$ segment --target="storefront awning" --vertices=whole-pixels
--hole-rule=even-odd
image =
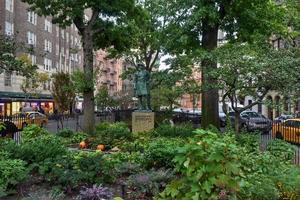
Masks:
[[[19,92],[6,92],[0,91],[0,99],[3,100],[9,100],[7,99],[16,100],[47,100],[45,101],[53,100],[53,99],[52,95],[44,94],[27,94]]]

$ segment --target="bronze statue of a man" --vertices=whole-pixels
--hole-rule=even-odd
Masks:
[[[139,99],[138,110],[150,111],[151,110],[150,97],[150,73],[145,69],[145,65],[143,64],[138,64],[137,68],[137,72],[135,73],[134,82],[134,91],[135,97],[137,97]]]

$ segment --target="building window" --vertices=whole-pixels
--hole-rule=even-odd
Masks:
[[[44,58],[44,70],[49,71],[51,70],[52,66],[52,60],[48,59],[49,58]]]
[[[9,36],[13,35],[14,29],[14,27],[12,23],[6,21],[5,24],[5,33],[8,37]]]
[[[7,71],[4,73],[4,85],[7,86],[12,86],[12,73]]]
[[[8,0],[4,1],[6,2],[6,10],[12,12],[13,12],[13,0]]]
[[[31,24],[37,25],[37,14],[36,13],[32,11],[28,11],[27,15],[28,13],[28,22],[33,23]]]
[[[56,37],[59,37],[59,28],[60,27],[56,26]]]
[[[59,44],[56,44],[56,54],[58,57],[59,53]]]
[[[44,50],[47,52],[52,52],[52,42],[46,39],[45,42],[45,46]]]
[[[65,32],[62,28],[61,32],[61,36],[63,40],[65,37]]]
[[[27,34],[28,44],[36,46],[36,35],[33,33],[29,31],[28,33],[27,31]]]
[[[69,43],[69,34],[70,33],[66,32],[66,42]]]
[[[36,63],[36,56],[32,54],[28,54],[28,58],[30,59],[32,65],[35,65]]]
[[[51,21],[50,21],[46,19],[45,20],[45,31],[46,31],[50,33],[52,33],[52,25]]]

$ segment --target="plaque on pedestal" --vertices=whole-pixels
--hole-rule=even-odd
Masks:
[[[150,130],[154,129],[154,112],[133,112],[132,115],[132,132],[134,133],[150,131]]]

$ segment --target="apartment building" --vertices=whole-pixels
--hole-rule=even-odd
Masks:
[[[58,25],[52,24],[50,17],[40,17],[34,12],[28,10],[28,5],[18,0],[0,0],[0,33],[3,34],[14,37],[19,42],[24,44],[31,49],[30,53],[22,52],[18,52],[16,56],[20,56],[26,54],[30,59],[32,63],[37,65],[39,72],[47,73],[50,77],[52,73],[61,71],[70,73],[79,68],[82,68],[83,63],[82,58],[82,51],[80,37],[76,28],[74,25],[66,28],[60,28]],[[43,84],[39,89],[39,95],[25,94],[20,87],[24,78],[14,72],[12,73],[7,72],[0,74],[0,115],[10,115],[20,111],[24,107],[28,107],[41,108],[49,113],[53,112],[54,104],[50,91],[51,84],[51,80]]]
[[[122,86],[123,82],[120,76],[121,76],[123,67],[123,60],[121,59],[111,59],[107,58],[108,54],[104,51],[103,50],[99,50],[95,52],[95,70],[97,75],[96,80],[96,88],[98,89],[102,86],[106,86],[108,90],[110,95],[112,96],[118,92],[122,90]]]

